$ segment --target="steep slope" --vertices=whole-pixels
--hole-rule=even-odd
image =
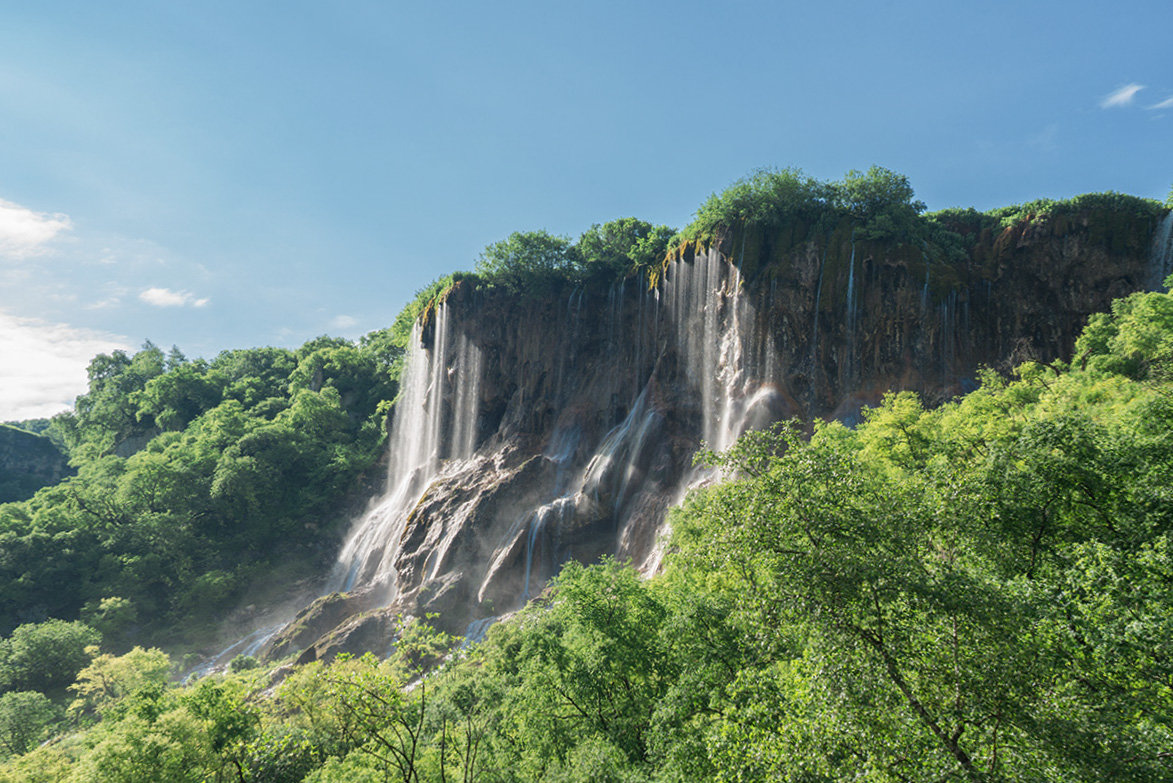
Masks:
[[[26,499],[42,487],[58,482],[70,472],[66,458],[46,437],[0,423],[0,503]]]
[[[681,247],[654,288],[631,279],[605,287],[564,288],[556,297],[526,298],[464,280],[418,322],[392,434],[388,491],[352,531],[329,583],[334,594],[317,601],[268,643],[271,656],[306,647],[305,660],[345,649],[389,646],[394,615],[439,612],[443,627],[475,634],[486,619],[519,608],[568,559],[591,560],[608,553],[654,571],[666,510],[705,475],[692,466],[700,444],[723,450],[742,431],[788,417],[853,419],[887,390],[912,389],[933,403],[966,391],[982,364],[1004,369],[1024,360],[1050,361],[1069,357],[1075,336],[1091,313],[1105,310],[1113,298],[1151,286],[1168,272],[1170,217],[1158,226],[1151,216],[1088,209],[1078,213],[1022,220],[1007,228],[957,222],[970,247],[962,260],[935,258],[924,248],[858,239],[847,220],[823,236],[795,241],[796,231],[725,233],[708,245]]]

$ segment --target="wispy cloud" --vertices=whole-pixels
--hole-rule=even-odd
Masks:
[[[1133,101],[1137,93],[1145,87],[1135,83],[1130,83],[1119,88],[1109,94],[1102,99],[1100,105],[1103,109],[1122,107],[1130,105]]]
[[[337,315],[330,322],[330,328],[340,330],[350,329],[357,325],[357,321],[354,317],[347,315]]]
[[[23,258],[44,252],[51,241],[63,232],[69,231],[73,227],[67,215],[56,213],[39,213],[15,203],[0,199],[0,256]]]
[[[87,389],[87,366],[94,355],[119,349],[130,350],[125,338],[112,334],[29,318],[22,318],[0,311],[0,420],[19,420],[50,416],[72,406],[75,397]]]
[[[1147,108],[1154,110],[1160,110],[1173,108],[1173,96],[1172,96]]]
[[[137,297],[142,301],[155,307],[205,307],[209,302],[209,298],[199,298],[187,291],[175,291],[165,288],[152,287],[141,292]]]

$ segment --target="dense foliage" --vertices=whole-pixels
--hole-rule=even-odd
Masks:
[[[793,168],[780,170],[764,169],[738,181],[719,194],[712,194],[697,211],[692,222],[677,236],[677,241],[697,239],[711,240],[719,230],[751,227],[771,229],[790,222],[801,222],[812,227],[816,233],[829,233],[842,218],[848,218],[858,225],[857,232],[860,239],[886,239],[911,240],[921,226],[918,220],[926,205],[916,199],[906,176],[874,165],[867,172],[849,171],[841,181],[827,182],[816,180]]]
[[[588,280],[617,279],[645,271],[664,260],[674,230],[664,225],[656,226],[635,218],[622,218],[602,224],[592,225],[576,242],[544,231],[515,232],[505,239],[487,246],[477,260],[476,273],[482,283],[503,287],[512,292],[530,295],[545,295],[561,284],[579,285]]]
[[[66,446],[78,474],[39,492],[30,501],[0,506],[0,632],[47,618],[84,619],[103,631],[112,645],[129,644],[146,624],[155,634],[172,623],[198,633],[201,621],[218,617],[243,587],[281,563],[313,564],[333,539],[326,529],[338,517],[337,504],[378,455],[385,405],[396,393],[392,368],[404,348],[374,334],[361,347],[339,339],[317,338],[295,351],[273,348],[227,351],[210,361],[186,359],[174,348],[168,355],[150,343],[132,356],[120,351],[96,357],[89,367],[89,392],[79,397],[74,411],[55,417],[48,430]]]
[[[1088,324],[1072,367],[1025,365],[1012,383],[989,373],[979,390],[956,402],[929,411],[910,393],[891,395],[855,429],[826,422],[804,436],[794,424],[747,435],[726,454],[709,456],[726,480],[692,495],[673,519],[675,534],[664,574],[646,582],[621,563],[568,564],[537,601],[469,647],[411,621],[392,659],[349,658],[269,671],[250,658],[181,688],[165,686],[166,655],[139,648],[117,657],[86,647],[86,658],[48,667],[76,674],[69,705],[44,695],[27,676],[0,700],[0,781],[693,781],[1173,780],[1173,614],[1173,295],[1134,294]],[[14,650],[67,629],[23,627],[0,644],[0,675],[14,677]]]

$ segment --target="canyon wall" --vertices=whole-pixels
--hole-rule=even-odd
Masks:
[[[1113,299],[1157,285],[1169,272],[1171,219],[1087,209],[1081,213],[1022,220],[1006,228],[957,222],[967,250],[948,258],[922,247],[863,240],[847,220],[816,240],[786,230],[727,232],[708,245],[688,244],[676,252],[654,287],[639,279],[563,288],[531,296],[492,288],[473,278],[459,282],[418,321],[391,436],[387,490],[352,530],[323,596],[254,648],[274,658],[301,649],[304,661],[346,649],[387,651],[398,615],[436,613],[443,628],[475,637],[493,618],[521,607],[568,558],[590,561],[609,554],[652,573],[659,565],[667,509],[709,476],[692,461],[701,444],[723,450],[743,431],[789,417],[856,420],[863,406],[876,403],[888,390],[914,390],[933,405],[972,389],[981,365],[1004,371],[1025,360],[1067,359],[1088,315],[1108,309]]]

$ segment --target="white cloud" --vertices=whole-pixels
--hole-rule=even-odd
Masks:
[[[1155,110],[1160,110],[1173,108],[1173,96],[1170,97],[1151,106],[1148,108]]]
[[[350,329],[357,325],[357,321],[354,317],[347,315],[338,315],[331,320],[330,324],[330,328],[340,330]]]
[[[45,251],[47,245],[62,232],[69,231],[72,227],[70,219],[64,214],[39,213],[17,204],[0,199],[0,256],[6,256],[20,258],[31,256]]]
[[[188,291],[175,291],[165,288],[152,287],[141,292],[137,297],[142,301],[155,307],[205,307],[209,302],[209,298],[197,298]]]
[[[1105,109],[1130,105],[1138,92],[1145,87],[1135,83],[1131,83],[1117,89],[1108,95],[1101,101],[1100,106]]]
[[[29,318],[22,318],[0,311],[0,420],[19,420],[50,416],[72,406],[74,398],[87,390],[87,366],[94,355],[119,349],[129,350],[125,338],[112,334]]]

